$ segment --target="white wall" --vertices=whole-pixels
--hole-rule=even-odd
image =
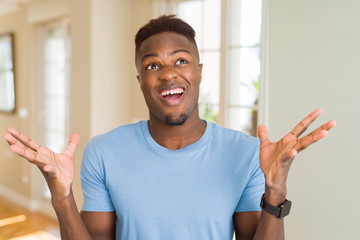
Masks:
[[[360,175],[358,171],[360,167],[360,161],[357,151],[360,145],[360,127],[359,123],[360,115],[360,79],[359,74],[360,60],[360,0],[270,0],[269,7],[270,18],[269,61],[269,134],[275,140],[290,131],[295,124],[314,109],[322,108],[325,112],[313,126],[318,126],[322,123],[332,119],[337,120],[338,124],[328,137],[299,155],[296,159],[290,174],[288,186],[288,198],[293,200],[293,208],[290,216],[286,218],[286,237],[291,240],[334,239],[358,239],[360,233],[359,222],[360,208],[358,202],[360,198]]]
[[[132,37],[132,41],[130,49],[134,52],[135,50],[135,42],[134,42],[137,31],[151,19],[157,17],[163,13],[161,7],[161,0],[148,1],[140,0],[136,0],[132,3],[134,3],[134,10],[132,20],[133,33]],[[146,105],[138,82],[136,78],[137,73],[135,67],[135,55],[131,60],[134,67],[134,77],[130,81],[132,86],[131,97],[132,98],[131,105],[131,122],[135,122],[144,119],[148,119],[149,114],[148,109]]]
[[[73,186],[73,191],[80,209],[82,204],[82,193],[80,185],[80,166],[83,149],[92,136],[105,132],[117,126],[131,122],[132,93],[133,87],[132,81],[136,85],[136,73],[134,63],[134,48],[133,37],[135,33],[133,22],[134,2],[130,0],[115,1],[111,0],[94,1],[82,0],[41,0],[31,2],[15,12],[0,16],[0,32],[15,32],[16,89],[17,111],[13,114],[0,113],[0,119],[1,135],[7,126],[12,126],[27,134],[38,142],[36,133],[40,131],[37,121],[38,108],[37,101],[38,80],[37,63],[37,24],[52,21],[64,16],[71,18],[72,53],[71,110],[71,131],[80,133],[81,138],[80,144],[75,157],[76,174]],[[9,151],[6,141],[0,141],[0,194],[27,207],[33,205],[30,200],[36,200],[39,184],[38,178],[42,177],[37,168]],[[22,118],[17,114],[20,107],[28,110],[29,114],[28,118]]]
[[[276,140],[288,131],[309,112],[316,108],[322,108],[324,113],[316,124],[335,118],[339,124],[328,137],[297,157],[290,174],[288,188],[288,198],[293,201],[293,208],[290,216],[286,218],[286,237],[291,240],[334,239],[354,239],[360,235],[359,221],[356,217],[360,212],[357,201],[360,197],[360,178],[357,172],[360,167],[360,160],[355,151],[360,144],[360,128],[357,121],[360,117],[360,109],[357,105],[360,101],[360,96],[357,92],[360,87],[359,73],[360,41],[360,0],[269,0],[269,86],[269,132],[272,139]],[[80,132],[82,138],[76,159],[76,167],[78,172],[83,148],[91,136],[138,118],[145,118],[148,114],[136,78],[134,63],[133,37],[140,26],[156,15],[157,9],[151,5],[150,1],[137,0],[115,1],[111,0],[101,1],[71,0],[71,7],[73,50],[72,89],[74,93],[72,100],[72,131]],[[24,44],[18,44],[18,107],[24,107],[34,96],[27,92],[27,73],[32,71],[24,66],[34,58]],[[16,30],[18,43],[27,43],[26,38],[33,33],[29,29],[22,30],[25,19],[24,13],[20,12],[0,19],[0,31]],[[21,165],[17,168],[25,170],[15,174],[11,171],[21,186],[14,189],[27,196],[29,195],[28,186],[22,186],[21,179],[22,174],[29,171],[28,164],[19,159],[11,159],[5,156],[7,145],[1,142],[1,159],[8,159]],[[2,129],[11,124],[27,133],[34,124],[20,119],[15,115],[4,115],[0,115]],[[79,175],[77,171],[74,190],[80,208],[82,202]],[[30,117],[35,113],[29,108]],[[19,20],[19,26],[12,26]]]
[[[101,1],[93,0],[91,14],[91,56],[91,120],[91,135],[94,136],[108,131],[120,125],[129,123],[130,119],[130,115],[131,81],[136,81],[136,76],[134,73],[134,61],[132,21],[133,4],[131,0],[114,1],[110,0]]]

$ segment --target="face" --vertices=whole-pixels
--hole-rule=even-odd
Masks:
[[[165,32],[151,36],[146,39],[141,45],[137,52],[136,63],[137,70],[139,75],[137,77],[139,81],[145,100],[150,112],[150,119],[155,118],[169,125],[182,125],[191,116],[195,114],[198,115],[198,107],[199,87],[201,80],[202,64],[199,64],[199,56],[196,44],[188,40],[185,36],[171,32]]]

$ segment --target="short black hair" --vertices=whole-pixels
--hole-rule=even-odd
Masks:
[[[143,41],[150,37],[150,36],[164,32],[174,32],[180,34],[184,36],[189,40],[196,44],[195,37],[195,32],[193,28],[189,24],[173,15],[163,15],[159,17],[151,20],[138,31],[135,38],[136,52],[137,52],[141,45]]]

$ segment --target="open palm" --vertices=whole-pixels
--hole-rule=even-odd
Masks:
[[[43,174],[47,182],[53,198],[60,199],[67,197],[70,193],[72,184],[74,177],[74,153],[79,143],[79,134],[72,134],[66,149],[63,153],[55,153],[47,148],[35,142],[20,132],[13,128],[9,127],[3,137],[9,143],[11,151],[26,159],[38,167]]]
[[[266,184],[270,187],[276,189],[285,189],[286,181],[290,167],[295,157],[298,153],[327,135],[330,129],[335,126],[336,122],[334,121],[330,121],[324,124],[307,135],[303,137],[299,138],[306,130],[311,123],[323,112],[319,109],[311,113],[305,118],[289,133],[277,142],[269,142],[267,128],[263,125],[259,126],[258,133],[260,140],[260,166],[266,178]]]

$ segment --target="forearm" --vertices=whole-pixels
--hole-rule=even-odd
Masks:
[[[284,238],[284,220],[276,217],[268,213],[263,210],[260,216],[260,220],[258,225],[254,239],[255,240],[283,240]]]
[[[284,218],[279,218],[269,213],[264,210],[262,210],[254,238],[254,240],[284,240]],[[265,199],[270,205],[277,206],[285,202],[286,197],[286,191],[272,191],[266,188],[265,193]]]
[[[52,199],[52,203],[58,218],[59,223],[60,227],[61,239],[64,240],[88,240],[92,239],[79,213],[72,193],[71,193],[67,199],[61,200],[56,200]]]

